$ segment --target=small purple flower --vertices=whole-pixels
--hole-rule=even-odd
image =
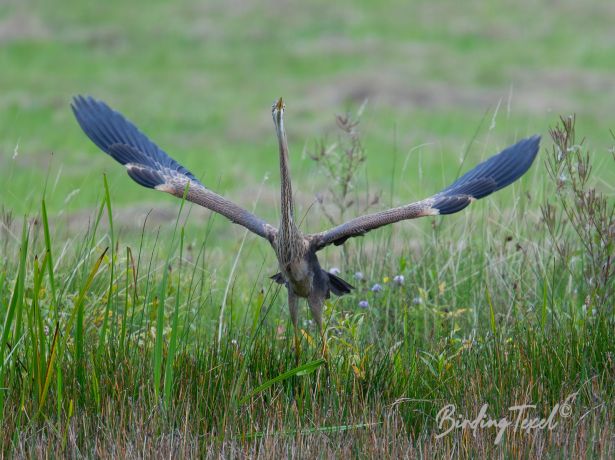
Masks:
[[[405,279],[403,275],[397,275],[393,278],[393,282],[399,285],[401,285],[404,283]]]
[[[369,307],[369,304],[367,300],[361,300],[358,305],[359,305],[360,308],[364,308],[364,309]]]
[[[336,275],[340,274],[340,269],[336,267],[333,267],[329,269],[329,273]]]
[[[376,283],[372,286],[371,291],[374,292],[379,292],[383,290],[383,288],[380,284]]]
[[[356,279],[358,281],[362,281],[364,278],[364,276],[362,272],[359,271],[354,274],[354,279]]]

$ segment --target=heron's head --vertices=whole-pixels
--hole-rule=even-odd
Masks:
[[[281,96],[272,106],[272,115],[274,123],[276,128],[281,129],[283,122],[283,114],[285,109],[285,105]]]

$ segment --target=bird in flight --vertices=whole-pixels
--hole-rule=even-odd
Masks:
[[[321,233],[303,234],[296,224],[289,164],[289,153],[284,121],[285,104],[281,98],[272,105],[272,115],[278,142],[281,185],[281,219],[277,228],[206,187],[190,172],[167,154],[121,114],[102,102],[91,97],[77,96],[72,101],[72,110],[83,131],[100,149],[126,167],[129,176],[138,184],[183,198],[218,213],[268,241],[275,252],[280,272],[270,278],[287,287],[290,316],[294,328],[297,359],[299,355],[298,320],[299,299],[305,298],[318,327],[322,334],[322,306],[332,293],[339,296],[352,292],[353,286],[339,277],[322,269],[316,253],[329,245],[342,245],[350,238],[363,235],[370,231],[399,221],[427,216],[452,214],[460,211],[476,200],[492,194],[520,178],[531,166],[539,149],[540,136],[536,135],[522,140],[481,163],[441,191],[423,200],[394,208],[357,217]],[[323,334],[323,351],[326,344]]]

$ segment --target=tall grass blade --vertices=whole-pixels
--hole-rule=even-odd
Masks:
[[[177,280],[176,298],[175,307],[172,320],[170,340],[165,369],[164,390],[164,398],[165,406],[169,407],[171,401],[173,385],[173,366],[177,345],[178,325],[180,297],[181,279],[181,275],[184,240],[184,228],[182,228],[180,234],[180,252],[178,273]]]
[[[495,337],[497,334],[497,327],[495,317],[495,313],[490,293],[488,288],[486,286],[485,291],[485,295],[489,308],[489,315],[491,332],[492,332]]]
[[[0,382],[3,382],[6,369],[10,363],[4,359],[5,347],[9,347],[9,333],[13,326],[13,321],[21,316],[24,300],[23,301],[24,292],[26,257],[28,251],[29,237],[28,227],[25,217],[24,219],[21,241],[19,266],[9,306],[6,312],[2,332],[0,336]],[[17,321],[13,338],[15,343],[20,340],[18,325],[20,321]],[[4,392],[0,392],[0,414],[2,414],[4,406]],[[15,350],[16,345],[14,342],[11,352]]]
[[[170,267],[171,258],[174,251],[174,242],[182,211],[185,204],[186,195],[189,188],[189,182],[186,186],[179,210],[177,216],[175,224],[171,243],[163,271],[162,279],[160,285],[156,316],[156,335],[154,349],[154,357],[153,361],[154,365],[154,392],[157,399],[160,393],[160,387],[162,380],[163,366],[162,368],[163,358],[164,332],[164,311],[168,279],[168,274]]]
[[[59,319],[58,301],[57,292],[54,274],[54,268],[50,235],[48,219],[45,199],[43,199],[41,205],[43,225],[44,237],[47,254],[47,265],[49,279],[56,316],[54,320],[58,321]]]
[[[98,347],[97,349],[96,356],[99,360],[106,343],[106,336],[108,327],[109,313],[112,305],[114,280],[115,254],[115,241],[113,221],[113,216],[109,188],[106,174],[103,175],[103,180],[105,195],[104,202],[107,209],[109,224],[109,229],[111,252],[110,271],[109,290],[108,288],[107,302],[103,318],[103,323],[99,333]]]
[[[73,310],[65,326],[65,338],[75,326],[75,330],[74,336],[75,340],[75,353],[77,378],[81,389],[81,396],[83,396],[83,390],[85,387],[85,365],[83,343],[83,327],[84,305],[85,297],[102,263],[109,248],[105,248],[101,256],[97,259],[80,291],[73,307]],[[62,351],[64,349],[66,342],[66,337],[62,345]]]
[[[295,436],[299,434],[305,435],[319,433],[335,433],[377,426],[382,424],[382,422],[376,422],[372,423],[368,423],[349,425],[326,426],[300,429],[294,429],[275,432],[271,433],[263,432],[259,432],[247,435],[246,439],[256,439],[268,436]]]
[[[243,404],[254,396],[277,383],[294,376],[303,376],[312,373],[321,366],[327,362],[322,358],[307,363],[292,369],[274,378],[267,381],[253,390],[239,401],[239,404]]]
[[[38,412],[40,413],[45,403],[52,376],[52,370],[55,363],[56,357],[59,329],[59,324],[56,324],[52,342],[50,349],[50,354],[46,368],[46,369],[43,387],[39,401]]]
[[[545,330],[547,317],[548,294],[547,291],[547,279],[546,273],[543,279],[543,287],[541,307],[541,327],[543,331]]]

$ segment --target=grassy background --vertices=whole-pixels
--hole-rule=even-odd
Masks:
[[[389,2],[386,6],[371,2],[341,2],[332,7],[326,2],[239,2],[149,1],[89,3],[74,1],[47,2],[27,0],[0,5],[0,86],[0,180],[3,184],[0,203],[20,214],[36,207],[47,173],[54,185],[47,201],[52,215],[62,210],[71,215],[96,204],[100,196],[101,171],[109,172],[116,206],[173,202],[147,193],[125,179],[123,171],[102,154],[82,135],[67,105],[74,94],[85,93],[104,99],[137,123],[152,138],[210,186],[249,206],[255,188],[269,172],[272,194],[276,190],[277,166],[276,150],[269,108],[273,100],[281,95],[287,100],[293,171],[305,205],[311,201],[319,182],[314,180],[315,168],[301,150],[334,130],[334,115],[369,101],[362,128],[368,155],[368,176],[372,184],[388,189],[392,170],[396,170],[394,200],[402,203],[443,187],[457,172],[460,158],[478,129],[477,143],[471,147],[466,166],[524,136],[536,133],[544,134],[561,113],[577,112],[581,129],[601,152],[608,146],[615,95],[610,90],[614,59],[613,7],[607,2],[558,2],[557,6],[512,1],[506,6],[487,6],[482,2]],[[258,212],[275,221],[273,203],[264,202]],[[419,155],[425,172],[420,183],[416,172]],[[612,167],[603,176],[606,183],[614,183]],[[407,156],[409,167],[393,169]],[[78,189],[66,205],[65,196]],[[20,155],[12,160],[16,147]]]
[[[254,395],[257,387],[295,367],[285,297],[267,278],[276,270],[273,255],[264,242],[250,236],[242,246],[243,230],[188,206],[177,223],[179,201],[137,186],[81,133],[68,107],[71,96],[80,93],[95,95],[120,110],[207,185],[275,222],[278,217],[278,164],[269,106],[280,95],[286,99],[292,170],[301,214],[308,213],[307,230],[319,230],[325,223],[313,199],[326,182],[306,153],[319,140],[336,141],[335,115],[368,102],[360,127],[368,161],[355,182],[356,190],[383,190],[380,208],[421,198],[446,185],[464,169],[526,135],[543,134],[543,146],[551,148],[546,129],[556,124],[559,114],[577,113],[579,134],[586,136],[594,170],[590,185],[612,200],[615,169],[611,154],[615,93],[611,90],[615,61],[614,7],[609,2],[509,2],[495,6],[478,2],[277,2],[114,1],[96,2],[23,0],[0,3],[0,326],[1,450],[25,456],[62,456],[283,455],[470,456],[591,455],[598,444],[607,459],[614,452],[612,382],[615,375],[612,303],[596,298],[590,270],[600,266],[587,246],[602,241],[597,234],[581,239],[562,208],[544,164],[547,149],[521,182],[447,219],[425,219],[394,226],[348,244],[345,257],[335,248],[323,252],[324,266],[338,265],[347,280],[358,270],[366,276],[354,293],[327,305],[331,358],[326,367],[319,361],[319,346],[305,308],[302,364],[312,362],[312,374],[293,375]],[[503,445],[493,446],[494,431],[458,432],[435,440],[437,411],[448,403],[473,416],[484,402],[497,418],[512,404],[535,402],[540,417],[575,391],[574,415],[552,432],[507,434]],[[551,234],[540,210],[548,203],[554,206],[558,232]],[[220,307],[226,298],[222,342],[217,342]],[[40,209],[43,195],[49,212],[49,227]],[[402,287],[391,282],[395,274],[406,276]],[[380,294],[369,290],[376,281],[385,287]],[[233,259],[240,252],[242,261],[232,273]],[[359,300],[369,300],[370,309],[358,309]],[[155,208],[142,234],[143,217]],[[568,181],[561,199],[571,198]],[[614,292],[611,275],[604,292]],[[101,173],[108,173],[108,194]]]

